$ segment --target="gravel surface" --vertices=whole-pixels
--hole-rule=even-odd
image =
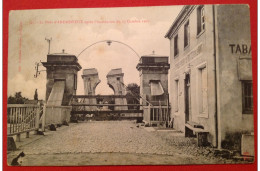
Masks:
[[[69,127],[63,126],[62,128],[58,128],[56,132],[47,133],[45,136],[28,144],[21,146],[19,152],[23,150],[26,155],[22,165],[74,165],[123,165],[166,164],[171,165],[178,164],[202,164],[225,163],[225,161],[212,155],[213,153],[208,150],[202,149],[195,147],[194,140],[185,138],[180,133],[172,131],[157,131],[152,128],[147,128],[140,126],[138,128],[136,123],[132,121],[94,121],[90,122],[86,122],[70,125]],[[17,155],[18,151],[8,154],[8,162]]]

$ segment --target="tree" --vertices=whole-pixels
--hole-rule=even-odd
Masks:
[[[37,90],[36,88],[34,96],[34,100],[37,100],[38,102],[38,95]]]
[[[127,99],[127,103],[130,104],[139,104],[139,100],[138,100],[140,96],[140,86],[139,86],[135,83],[131,83],[127,85],[127,94],[125,95],[130,96]],[[130,106],[127,108],[131,109],[134,109],[134,106]]]
[[[139,86],[135,83],[131,83],[127,85],[127,92],[131,92],[136,95],[140,95],[140,86]]]
[[[9,96],[8,99],[8,104],[24,104],[25,102],[26,100],[27,102],[28,98],[22,97],[22,96],[21,92],[16,92],[14,96]]]

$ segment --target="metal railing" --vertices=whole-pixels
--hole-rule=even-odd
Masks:
[[[8,104],[7,107],[7,127],[8,125],[7,131],[7,135],[10,136],[17,135],[16,141],[20,141],[20,134],[23,133],[27,133],[25,137],[29,137],[29,133],[30,131],[34,131],[39,129],[39,122],[40,114],[42,111],[40,105],[30,104]]]

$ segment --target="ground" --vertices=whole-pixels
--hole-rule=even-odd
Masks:
[[[47,131],[44,136],[40,135],[32,135],[30,139],[22,138],[22,142],[17,143],[19,150],[8,153],[8,163],[22,151],[26,154],[22,162],[22,166],[61,166],[104,165],[166,165],[189,164],[203,164],[224,163],[229,161],[215,157],[210,149],[201,148],[197,148],[194,143],[194,139],[185,138],[182,133],[172,130],[157,130],[152,127],[144,127],[132,121],[88,121],[75,124],[70,124],[70,126],[63,126],[57,129],[57,131]]]

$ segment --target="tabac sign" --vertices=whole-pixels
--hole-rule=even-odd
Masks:
[[[252,68],[251,51],[251,45],[243,44],[229,44],[230,49],[232,54],[238,55],[237,56],[237,60],[238,74],[239,80],[252,80]]]
[[[243,44],[229,44],[230,50],[231,48],[231,53],[234,54],[250,55],[251,57],[251,45]]]

